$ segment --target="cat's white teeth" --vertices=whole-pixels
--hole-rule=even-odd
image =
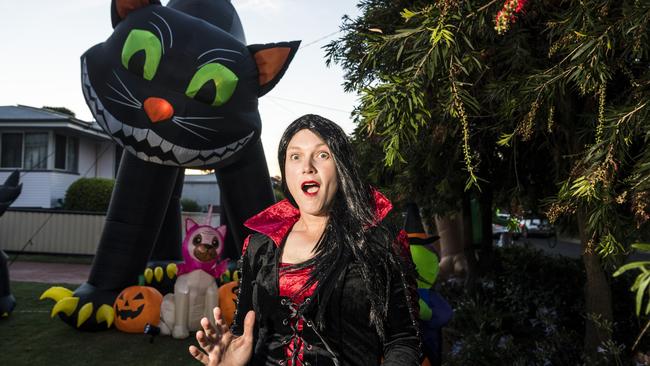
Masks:
[[[171,149],[175,146],[166,140],[163,140],[161,144],[160,145],[161,150],[165,153],[171,150]]]
[[[96,120],[98,124],[103,128],[101,129],[107,130],[107,125],[105,120],[101,114],[96,114]]]
[[[175,146],[172,150],[173,153],[177,160],[180,164],[183,164],[193,159],[198,156],[199,152],[197,150],[187,149],[179,146]]]
[[[115,119],[113,116],[108,113],[105,114],[106,118],[107,126],[111,134],[114,134],[119,131],[122,130],[123,124]]]
[[[145,129],[135,128],[134,126],[133,131],[133,137],[139,142],[143,140],[147,137],[147,132],[149,131]]]
[[[161,144],[162,140],[162,138],[154,132],[155,131],[150,130],[147,136],[147,143],[148,141],[150,147],[157,147]]]
[[[149,161],[150,160],[149,156],[142,152],[139,152],[135,155],[140,159],[141,159],[145,161]]]
[[[126,124],[123,124],[122,126],[122,130],[123,134],[127,137],[131,136],[133,132],[133,127]]]
[[[125,149],[126,150],[134,155],[138,156],[136,151],[132,146],[124,145],[123,145]]]
[[[206,165],[206,161],[205,160],[201,158],[198,158],[194,160],[193,161],[184,163],[183,165],[187,167],[198,167]]]
[[[222,148],[218,148],[214,150],[213,151],[218,155],[224,154],[223,153],[226,149],[226,147],[220,147]]]
[[[222,158],[218,156],[215,156],[205,161],[205,165],[208,165],[216,163],[222,159]]]
[[[150,158],[149,156],[149,161],[153,163],[161,164],[164,162],[161,159],[155,156],[151,156]]]
[[[201,156],[205,158],[212,154],[213,152],[213,150],[201,150],[200,153]]]
[[[236,147],[239,143],[239,141],[236,141],[232,143],[227,146],[227,148],[231,149],[235,149]]]
[[[231,151],[227,151],[224,155],[219,158],[221,159],[225,159],[229,157],[235,153],[235,151],[229,150]]]

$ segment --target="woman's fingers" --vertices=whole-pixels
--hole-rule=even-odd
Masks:
[[[220,330],[218,326],[217,327],[213,327],[212,325],[206,317],[205,317],[201,319],[200,323],[207,337],[212,340],[217,340],[219,336]]]
[[[215,321],[216,322],[220,322],[218,321],[222,319],[222,315],[220,307],[218,307],[218,306],[213,309],[213,313]]]
[[[244,342],[252,344],[253,340],[254,327],[255,321],[255,312],[253,311],[249,311],[246,315],[244,321],[244,331],[242,337],[244,338]]]
[[[209,361],[209,357],[204,353],[202,352],[196,347],[192,345],[193,346],[189,346],[189,352],[195,359],[199,361],[204,365],[208,365]]]
[[[205,350],[206,352],[210,352],[214,346],[216,342],[212,342],[208,339],[203,331],[200,330],[196,332],[196,338],[201,348]]]

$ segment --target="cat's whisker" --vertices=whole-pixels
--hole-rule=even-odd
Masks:
[[[161,42],[164,46],[164,37],[159,27],[154,23],[150,21],[149,20],[149,24],[150,24],[154,27],[155,27],[159,34],[161,39]],[[164,56],[165,47],[161,47],[162,53]]]
[[[125,99],[123,100],[130,102],[135,105],[139,107],[143,106],[142,105],[140,102],[134,99],[131,99],[123,94],[114,87],[111,84],[107,83],[107,86],[117,93],[119,95]]]
[[[211,49],[206,51],[197,57],[197,61],[199,61],[201,58],[202,57],[209,53],[214,52],[220,51],[225,52],[235,53],[241,55],[242,55],[242,53],[238,51],[229,49],[219,48],[214,48],[216,49]]]
[[[204,126],[199,125],[189,122],[177,119],[178,118],[174,118],[175,121],[181,123],[185,125],[194,126],[194,127],[209,130],[214,132],[218,132],[218,130]]]
[[[190,116],[186,116],[182,117],[180,116],[175,117],[175,118],[183,120],[188,119],[208,120],[210,120],[223,119],[224,117],[217,116],[207,117]]]
[[[178,126],[199,137],[207,141],[209,141],[209,139],[196,132],[185,126],[181,124],[181,122],[174,119],[172,119],[172,122]]]
[[[235,63],[235,61],[231,59],[223,58],[215,58],[208,61],[197,67],[197,69],[199,69],[207,64],[208,64],[214,61],[225,61]]]
[[[137,109],[139,110],[140,108],[139,106],[127,103],[123,101],[118,100],[110,97],[105,97],[109,100],[113,101],[113,102],[121,104],[132,108]]]
[[[137,100],[122,81],[117,73],[113,70],[113,73],[117,79],[123,87],[128,94],[130,95],[133,100]],[[138,104],[140,104],[139,101]]]
[[[161,16],[155,12],[151,12],[155,15],[162,20],[165,24],[169,32],[170,36],[170,43],[169,48],[171,49],[173,45],[173,34],[171,28],[165,19]]]

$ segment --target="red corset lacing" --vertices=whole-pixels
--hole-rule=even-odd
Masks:
[[[292,334],[285,339],[285,351],[286,361],[280,364],[290,366],[306,366],[309,364],[303,362],[303,352],[305,348],[312,348],[302,339],[302,331],[305,320],[300,313],[299,309],[306,299],[310,301],[309,297],[312,295],[317,283],[315,283],[308,289],[300,293],[299,291],[307,281],[312,268],[310,267],[299,269],[286,269],[291,264],[281,263],[279,277],[279,295],[284,298],[281,301],[282,305],[289,307],[290,313],[289,318],[285,320],[292,330]]]

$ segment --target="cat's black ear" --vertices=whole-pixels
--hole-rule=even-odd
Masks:
[[[248,48],[255,60],[257,65],[259,78],[259,87],[258,96],[262,96],[269,92],[278,82],[284,74],[287,68],[298,49],[301,41],[286,42],[258,45],[249,45]]]
[[[114,29],[120,21],[121,22],[130,12],[151,5],[160,5],[160,0],[112,0],[111,7],[111,15],[112,25]]]

